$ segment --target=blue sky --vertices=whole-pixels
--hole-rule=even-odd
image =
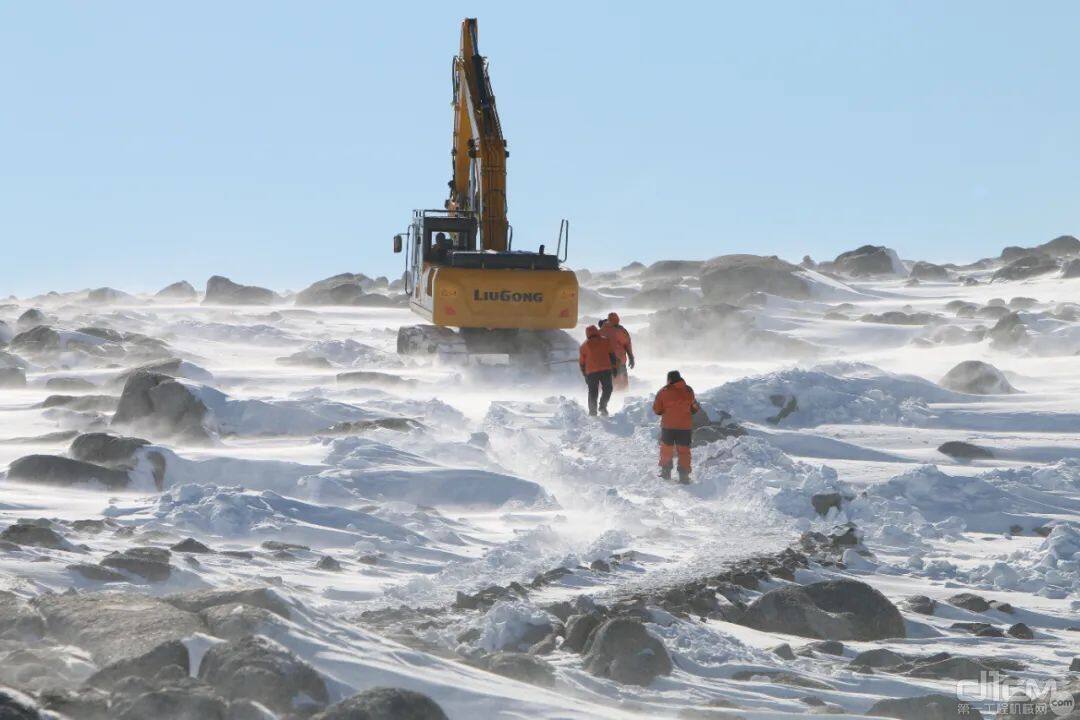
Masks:
[[[405,226],[413,207],[440,207],[446,193],[451,128],[449,67],[463,16],[477,16],[509,147],[509,198],[517,248],[553,240],[562,216],[573,221],[572,267],[612,268],[636,259],[697,258],[740,252],[827,258],[863,243],[888,244],[910,259],[961,260],[996,254],[1004,245],[1037,243],[1078,230],[1080,93],[1076,93],[1078,5],[1066,3],[932,2],[605,3],[115,2],[2,3],[0,17],[0,295],[104,286],[147,291],[184,277],[199,286],[214,272],[245,282],[295,289],[339,271],[397,274],[401,258],[390,253],[390,237]]]

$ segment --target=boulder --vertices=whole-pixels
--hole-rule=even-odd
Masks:
[[[108,583],[111,582],[128,582],[128,576],[100,565],[85,563],[77,563],[68,565],[66,569],[81,576],[82,578],[96,582]]]
[[[127,658],[137,657],[170,640],[181,640],[195,633],[205,631],[204,625],[195,614],[180,610],[159,599],[133,593],[86,593],[88,594],[41,595],[33,600],[32,604],[44,619],[49,633],[61,642],[78,646],[87,650],[98,664],[102,666]]]
[[[876,648],[858,653],[849,664],[854,667],[886,668],[900,665],[908,661],[906,657],[886,648]]]
[[[25,371],[16,367],[5,367],[0,369],[0,388],[5,389],[14,389],[23,388],[27,385]]]
[[[499,675],[542,687],[553,687],[555,683],[555,676],[554,669],[549,662],[528,653],[506,652],[498,652],[484,658],[482,666],[489,671]]]
[[[111,304],[121,302],[127,302],[135,299],[130,294],[110,287],[101,287],[89,291],[86,298],[87,302],[95,304]]]
[[[120,552],[112,552],[99,562],[104,567],[123,570],[153,582],[160,582],[169,578],[172,569],[170,563],[171,553],[167,549],[150,547],[133,547]]]
[[[1016,259],[994,272],[991,278],[991,282],[1020,280],[1047,274],[1059,269],[1058,261],[1051,257],[1041,254],[1029,254]]]
[[[37,706],[30,697],[12,688],[0,686],[0,720],[51,720],[50,716],[41,714]]]
[[[134,455],[137,450],[150,444],[147,440],[133,437],[118,436],[107,433],[85,433],[75,438],[69,449],[69,454],[75,459],[108,467],[120,467],[129,468],[134,466]]]
[[[946,680],[977,680],[987,676],[995,670],[994,666],[981,662],[976,659],[964,657],[947,657],[927,662],[921,662],[907,672],[909,676],[918,678]]]
[[[265,609],[284,618],[289,619],[291,614],[288,603],[272,589],[264,587],[206,590],[193,591],[166,596],[165,601],[181,609],[195,613],[217,606],[242,604]]]
[[[948,602],[953,605],[972,612],[981,613],[985,612],[991,608],[990,603],[983,597],[967,592],[957,594],[948,598]]]
[[[18,333],[46,323],[48,320],[45,314],[40,310],[36,308],[30,308],[21,314],[16,321],[15,327]]]
[[[0,532],[0,539],[23,546],[43,547],[51,549],[71,551],[75,550],[74,546],[61,535],[49,527],[30,522],[18,522],[7,527],[4,531]]]
[[[277,713],[290,712],[294,709],[294,699],[305,696],[318,704],[324,704],[330,699],[325,682],[313,668],[279,643],[262,636],[252,636],[211,646],[204,655],[197,676],[230,700],[248,699],[257,701]]]
[[[937,281],[949,280],[949,273],[946,267],[923,261],[919,261],[914,263],[910,271],[910,277],[920,280]]]
[[[314,716],[311,720],[448,720],[447,715],[435,701],[420,693],[400,688],[376,687],[334,704],[322,712]]]
[[[240,285],[222,276],[212,276],[207,282],[203,304],[244,305],[270,305],[277,300],[276,294],[271,290],[255,286]]]
[[[30,353],[41,353],[54,351],[60,348],[61,338],[57,331],[46,325],[37,325],[15,335],[9,343],[9,349]]]
[[[923,312],[911,313],[907,313],[899,311],[888,311],[880,314],[867,313],[858,319],[862,322],[884,324],[918,326],[919,325],[925,325],[937,322],[942,319],[939,315]]]
[[[970,703],[958,700],[955,695],[951,696],[943,694],[931,694],[918,697],[880,700],[870,707],[866,714],[870,716],[893,718],[901,720],[982,720],[982,713]]]
[[[658,676],[670,674],[673,668],[672,660],[664,644],[647,630],[639,620],[627,618],[617,618],[606,621],[592,634],[584,660],[584,669],[595,675],[609,678],[619,683],[645,686]]]
[[[197,291],[188,281],[178,281],[163,288],[155,294],[155,298],[180,301],[194,301],[197,297]]]
[[[598,613],[574,614],[566,621],[566,629],[565,639],[562,647],[568,650],[576,652],[583,652],[591,635],[603,623],[603,618]]]
[[[199,614],[212,634],[225,639],[236,640],[253,635],[264,635],[272,637],[288,628],[285,621],[279,616],[264,608],[238,603],[237,604],[219,605],[204,609]]]
[[[1025,323],[1017,313],[1011,313],[1002,317],[988,332],[991,342],[991,348],[998,350],[1010,350],[1027,344],[1030,340]]]
[[[8,480],[48,485],[67,486],[84,483],[97,482],[110,489],[120,489],[126,487],[130,481],[129,473],[94,464],[59,456],[47,455],[28,455],[13,461],[9,467],[7,476]]]
[[[88,686],[109,691],[119,681],[129,677],[137,677],[151,681],[162,669],[173,666],[180,666],[186,675],[190,669],[189,653],[186,645],[178,640],[169,640],[139,656],[121,659],[102,668],[84,682]]]
[[[229,704],[210,688],[200,684],[188,682],[174,686],[137,688],[139,690],[123,695],[110,706],[110,720],[234,720],[229,711]]]
[[[1065,279],[1080,278],[1080,258],[1070,260],[1063,265],[1061,278]]]
[[[0,590],[0,640],[30,641],[41,638],[45,631],[44,622],[40,615],[26,602],[11,592]]]
[[[1007,628],[1006,633],[1010,636],[1019,639],[1029,640],[1034,638],[1034,631],[1027,625],[1023,623],[1017,623]]]
[[[213,383],[213,377],[210,372],[192,363],[176,358],[171,358],[164,360],[144,365],[131,369],[110,380],[110,385],[122,387],[135,375],[140,372],[147,372],[171,377],[179,379],[186,379],[201,383],[208,384]]]
[[[190,537],[170,546],[170,551],[191,554],[210,554],[214,552],[204,544]]]
[[[297,294],[295,300],[295,305],[306,306],[360,305],[366,293],[364,289],[372,287],[372,281],[364,274],[343,273],[316,282]]]
[[[767,257],[744,254],[735,254],[716,257],[704,263],[700,273],[701,288],[706,300],[713,303],[722,302],[734,302],[748,293],[759,292],[796,299],[806,299],[809,295],[809,287],[800,268],[774,256]]]
[[[990,459],[994,457],[992,450],[969,443],[961,441],[949,441],[938,446],[938,451],[950,457],[961,460],[984,459]]]
[[[904,622],[897,608],[881,593],[867,584],[849,578],[815,583],[804,586],[785,586],[768,591],[750,604],[740,623],[761,630],[791,634],[809,638],[839,640],[874,640],[906,637]]]
[[[973,360],[968,360],[960,363],[953,367],[942,379],[940,383],[943,387],[959,392],[982,395],[1009,394],[1018,392],[1009,382],[1001,371],[989,363]]]
[[[125,383],[117,409],[112,420],[113,426],[137,428],[152,436],[171,437],[190,442],[209,442],[211,435],[207,427],[210,420],[208,408],[192,388],[166,375],[142,371],[131,376]]]
[[[884,246],[865,245],[853,250],[839,254],[833,264],[835,269],[840,272],[855,277],[861,277],[879,275],[904,274],[903,265],[894,251]]]

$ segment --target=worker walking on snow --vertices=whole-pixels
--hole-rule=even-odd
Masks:
[[[588,388],[588,401],[589,415],[597,415],[599,394],[599,414],[608,416],[607,406],[612,392],[612,378],[616,363],[616,355],[609,340],[602,336],[596,326],[588,326],[586,330],[586,341],[580,346],[579,357],[579,364]]]
[[[693,417],[700,409],[692,389],[685,382],[677,369],[667,374],[667,385],[658,392],[653,405],[654,413],[661,417],[660,458],[659,464],[661,469],[660,476],[664,479],[671,479],[674,457],[677,450],[679,482],[687,485],[690,481],[691,461],[691,444],[693,425]]]
[[[599,329],[601,335],[609,340],[616,355],[617,364],[614,372],[613,383],[613,390],[626,391],[629,386],[627,363],[630,369],[634,368],[635,362],[630,334],[627,329],[620,324],[620,317],[616,312],[610,312],[607,317],[607,321],[602,323]]]

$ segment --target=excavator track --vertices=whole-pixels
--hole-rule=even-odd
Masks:
[[[456,331],[449,328],[432,325],[401,326],[398,333],[397,348],[399,354],[434,358],[447,364],[507,364],[524,367],[546,368],[576,362],[579,344],[566,332],[561,330],[528,330],[464,328]]]

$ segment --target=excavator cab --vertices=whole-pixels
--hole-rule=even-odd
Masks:
[[[408,231],[394,237],[394,252],[405,252],[405,284],[411,310],[431,324],[401,327],[397,345],[400,353],[467,357],[483,355],[523,356],[548,366],[576,353],[578,344],[563,331],[577,326],[579,285],[575,273],[563,267],[569,242],[569,223],[562,221],[555,252],[513,250],[513,233],[507,217],[506,186],[507,143],[503,137],[485,59],[479,54],[476,19],[467,19],[462,23],[461,50],[453,62],[454,120],[450,193],[443,210],[415,210]]]

